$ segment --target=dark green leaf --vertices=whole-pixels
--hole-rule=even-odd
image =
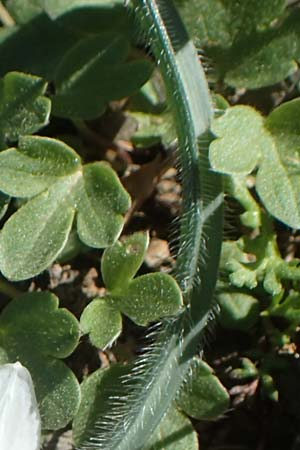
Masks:
[[[179,310],[182,305],[182,297],[180,289],[174,279],[169,275],[162,273],[153,273],[138,277],[129,283],[128,287],[121,292],[117,292],[117,296],[112,290],[112,296],[121,311],[139,325],[145,326],[151,322],[166,316],[174,315]]]
[[[49,81],[53,80],[54,73],[58,64],[66,52],[79,40],[80,36],[77,34],[60,26],[55,22],[50,20],[45,14],[40,14],[21,27],[10,27],[0,34],[0,59],[1,63],[0,70],[0,76],[4,76],[7,72],[14,71],[19,71],[29,73],[40,76]]]
[[[291,9],[290,16],[286,12],[287,3],[283,0],[252,0],[248,1],[238,0],[213,0],[208,2],[204,0],[193,0],[188,2],[184,0],[177,0],[190,30],[200,46],[205,49],[206,53],[215,64],[215,70],[221,79],[225,79],[225,83],[238,87],[243,87],[252,89],[276,83],[285,78],[297,69],[295,61],[300,55],[299,11]]]
[[[189,415],[200,420],[206,420],[215,419],[224,413],[229,408],[229,395],[225,388],[214,374],[212,369],[204,362],[199,359],[195,359],[194,366],[192,370],[191,379],[187,381],[180,393],[178,403],[181,409]]]
[[[80,395],[78,382],[71,370],[59,359],[67,357],[73,352],[78,343],[79,337],[79,328],[78,323],[74,316],[67,310],[58,308],[58,299],[53,294],[46,292],[25,294],[10,302],[0,317],[1,338],[0,342],[2,357],[2,362],[14,362],[19,359],[22,364],[28,368],[33,378],[43,423],[44,429],[58,429],[63,427],[71,420],[79,405]]]
[[[175,405],[172,405],[170,409],[157,428],[154,433],[150,444],[143,450],[199,450],[197,434],[194,430],[190,420],[176,409]]]
[[[68,52],[57,69],[55,78],[56,88],[56,94],[53,98],[53,111],[57,116],[85,119],[90,119],[100,115],[109,101],[120,99],[131,94],[148,80],[153,69],[152,64],[146,60],[141,60],[125,62],[129,52],[129,43],[123,35],[111,32],[86,38],[81,41]]]
[[[95,422],[99,420],[99,417],[108,415],[111,405],[111,397],[116,396],[121,394],[124,395],[124,385],[121,381],[121,378],[128,373],[128,368],[117,364],[105,369],[99,369],[83,381],[81,385],[82,400],[77,414],[73,422],[73,436],[76,446],[82,445],[91,435],[95,426]],[[120,391],[120,386],[122,386],[122,391]]]

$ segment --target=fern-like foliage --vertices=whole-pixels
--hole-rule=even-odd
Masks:
[[[124,380],[124,397],[112,398],[112,408],[108,415],[100,418],[90,432],[90,437],[80,449],[133,450],[143,449],[180,389],[180,387],[189,377],[192,359],[201,349],[201,338],[212,310],[213,295],[217,276],[222,235],[222,210],[223,196],[220,178],[209,167],[207,152],[210,140],[209,131],[212,109],[207,83],[195,49],[175,8],[169,0],[133,0],[129,6],[133,9],[139,29],[144,36],[148,36],[152,52],[158,63],[165,83],[169,102],[176,124],[178,140],[178,164],[182,175],[183,195],[183,209],[180,224],[179,246],[177,258],[176,278],[182,290],[186,307],[179,316],[162,322],[156,329],[151,339],[152,344],[137,361],[131,373]]]

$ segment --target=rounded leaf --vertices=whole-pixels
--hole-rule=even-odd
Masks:
[[[130,283],[124,293],[112,296],[116,300],[116,304],[120,310],[138,325],[144,326],[163,317],[174,315],[179,311],[183,303],[181,291],[176,282],[170,275],[162,273],[153,273],[138,277]]]
[[[242,331],[247,331],[258,322],[260,314],[260,306],[258,300],[250,295],[239,292],[225,292],[218,295],[218,302],[221,308],[221,313],[219,318],[220,322],[225,328],[241,330]]]
[[[193,363],[192,371],[190,379],[187,381],[179,395],[178,404],[188,415],[199,420],[208,420],[215,419],[224,413],[229,408],[229,395],[227,391],[218,379],[213,373],[213,370],[203,361],[199,359],[195,359]]]
[[[112,344],[120,334],[122,330],[122,318],[120,312],[110,305],[106,298],[99,298],[92,301],[84,310],[81,316],[80,323],[83,334],[89,333],[89,338],[92,344],[100,349],[104,349]]]

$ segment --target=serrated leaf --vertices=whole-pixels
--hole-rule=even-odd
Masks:
[[[111,306],[106,298],[99,298],[93,300],[84,310],[81,316],[80,321],[81,330],[85,334],[89,333],[89,338],[92,344],[100,349],[104,349],[117,339],[122,330],[122,318],[119,311]]]
[[[0,147],[5,148],[7,141],[17,141],[20,135],[33,133],[37,131],[48,123],[51,106],[50,100],[43,96],[47,87],[47,83],[40,78],[22,73],[10,72],[0,81]]]
[[[176,409],[175,405],[173,404],[155,431],[150,443],[143,450],[199,450],[197,433],[195,431],[189,419],[186,417]]]
[[[225,292],[218,295],[218,302],[221,309],[221,313],[219,317],[220,322],[225,328],[241,330],[242,331],[247,331],[258,322],[260,314],[260,308],[258,300],[252,296],[241,292]]]
[[[208,420],[215,419],[224,413],[229,408],[229,395],[227,391],[218,379],[213,373],[213,370],[203,361],[199,359],[195,359],[190,380],[187,381],[179,395],[179,398],[177,402],[180,408],[190,416],[200,420]]]
[[[181,292],[176,282],[170,275],[162,273],[153,273],[140,276],[130,282],[126,289],[124,287],[123,292],[116,292],[112,291],[111,295],[114,300],[117,307],[126,315],[138,325],[145,326],[150,323],[163,317],[174,315],[179,310],[182,305],[182,297]]]
[[[73,422],[73,436],[76,447],[77,446],[83,445],[90,436],[92,430],[95,425],[95,421],[107,414],[111,407],[111,397],[121,393],[120,390],[120,384],[122,387],[122,395],[124,395],[124,384],[120,382],[122,377],[129,372],[127,367],[117,364],[105,369],[100,369],[95,372],[84,380],[81,385],[81,398],[82,398],[78,412]]]
[[[93,163],[82,167],[78,155],[64,143],[50,138],[34,137],[23,137],[20,142],[20,149],[10,149],[0,154],[0,170],[4,172],[10,170],[9,176],[0,180],[0,189],[7,194],[19,196],[23,186],[25,195],[37,195],[24,205],[5,223],[0,236],[0,269],[7,278],[17,280],[30,278],[45,269],[59,254],[64,247],[71,229],[75,213],[77,210],[77,229],[80,239],[87,245],[101,248],[111,245],[122,231],[123,215],[129,207],[129,196],[122,186],[116,174],[106,163]]]
[[[74,316],[67,310],[58,308],[58,300],[56,296],[48,292],[34,292],[36,293],[25,294],[10,302],[3,311],[0,317],[0,324],[1,336],[0,340],[1,354],[1,363],[20,360],[23,365],[27,367],[33,378],[44,429],[58,429],[63,427],[71,420],[79,405],[80,395],[78,382],[72,371],[59,359],[64,358],[71,354],[77,345],[79,338],[79,328],[78,323]]]
[[[122,34],[109,32],[83,39],[68,52],[57,69],[55,78],[56,94],[53,98],[53,114],[63,117],[86,119],[94,118],[100,115],[109,101],[120,99],[131,94],[148,80],[153,69],[152,64],[146,60],[140,60],[125,62],[129,52],[129,42]]]
[[[113,246],[107,248],[104,252],[101,262],[101,271],[104,282],[106,286],[109,290],[120,288],[127,285],[130,280],[134,277],[143,262],[149,242],[149,237],[147,233],[135,233],[132,235],[127,237],[121,241],[117,241]]]

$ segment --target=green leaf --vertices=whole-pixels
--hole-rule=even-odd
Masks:
[[[123,0],[92,0],[87,3],[86,0],[47,0],[47,2],[43,2],[43,9],[51,18],[64,27],[85,35],[99,34],[105,31],[112,31],[112,23],[116,31],[129,34],[130,22],[130,18],[124,6]]]
[[[40,78],[21,73],[12,72],[7,74],[0,82],[0,147],[5,148],[7,141],[17,141],[20,135],[33,133],[37,131],[48,123],[51,106],[50,100],[43,96],[47,87],[47,83]]]
[[[111,405],[111,397],[121,393],[120,390],[120,384],[124,389],[124,383],[121,383],[121,378],[128,373],[128,367],[117,364],[105,369],[100,369],[95,372],[84,380],[81,385],[81,398],[82,398],[78,412],[75,417],[73,423],[73,438],[76,446],[80,446],[84,444],[99,417],[107,415]],[[124,391],[122,388],[122,395],[124,395]]]
[[[155,431],[150,443],[146,446],[144,450],[199,450],[197,433],[194,430],[190,420],[176,409],[175,405],[173,404]]]
[[[203,361],[199,359],[195,359],[194,366],[192,370],[191,379],[187,381],[179,395],[178,404],[187,414],[199,420],[208,420],[215,419],[226,412],[229,406],[229,395],[227,391],[218,379],[213,373],[213,370]]]
[[[27,136],[20,139],[18,149],[12,148],[2,152],[0,156],[0,168],[1,174],[0,189],[9,194],[15,197],[24,198],[32,197],[42,192],[56,182],[61,180],[65,176],[71,175],[81,169],[81,163],[79,155],[72,149],[63,142],[53,139],[45,137],[31,137]]]
[[[209,155],[212,166],[215,170],[229,174],[248,174],[255,168],[261,156],[264,149],[266,153],[271,152],[273,143],[269,133],[265,130],[262,116],[251,107],[242,105],[226,109],[223,115],[212,123],[212,131],[218,137],[210,145]]]
[[[299,14],[297,10],[291,8],[289,16],[285,0],[251,0],[246,2],[242,0],[229,0],[225,2],[221,0],[194,0],[187,2],[183,0],[177,0],[191,32],[201,46],[205,51],[206,55],[213,60],[220,79],[225,79],[226,83],[236,87],[243,87],[252,89],[276,83],[285,78],[297,69],[295,61],[299,56],[300,49]]]
[[[258,300],[250,295],[239,292],[225,292],[218,295],[218,302],[221,308],[221,313],[219,317],[220,322],[225,328],[241,330],[242,331],[247,331],[258,322],[260,313],[260,308]]]
[[[0,34],[0,59],[1,63],[0,70],[0,76],[4,76],[7,72],[14,71],[19,71],[40,76],[49,81],[53,80],[55,70],[65,53],[79,40],[80,36],[73,31],[64,28],[55,22],[50,20],[45,14],[39,14],[23,26],[10,27],[5,33]]]
[[[226,110],[224,115],[215,121],[212,128],[218,138],[212,142],[210,149],[210,157],[213,168],[218,171],[230,174],[239,173],[243,174],[250,173],[259,164],[256,180],[256,190],[267,210],[276,218],[294,228],[300,228],[300,186],[298,182],[298,178],[300,163],[300,142],[299,127],[300,99],[295,99],[280,106],[271,113],[264,123],[259,113],[247,106],[237,106]]]
[[[7,278],[17,280],[26,279],[36,275],[49,266],[65,246],[71,229],[75,213],[77,210],[77,229],[80,239],[87,245],[99,248],[107,247],[115,241],[121,231],[123,223],[123,216],[130,204],[129,196],[122,186],[116,174],[106,163],[93,163],[82,167],[78,155],[64,143],[50,138],[34,137],[25,137],[20,140],[20,149],[8,149],[0,154],[0,170],[8,175],[0,180],[0,189],[9,195],[17,196],[22,194],[27,196],[37,195],[24,205],[5,223],[0,236],[0,269]]]
[[[273,138],[273,151],[266,154],[262,162],[261,168],[257,174],[256,187],[258,193],[269,212],[275,217],[294,228],[300,228],[300,190],[299,179],[300,157],[300,127],[299,123],[300,105],[300,99],[296,99],[282,105],[274,110],[268,117],[266,121],[266,126]]]
[[[133,278],[142,264],[148,247],[149,241],[148,233],[139,232],[127,237],[121,241],[117,241],[113,246],[107,248],[104,252],[101,263],[101,272],[106,287],[110,290],[121,288],[125,285]]]
[[[89,339],[93,345],[101,349],[108,347],[118,338],[122,330],[122,318],[120,312],[109,304],[107,298],[99,298],[92,301],[84,310],[80,320],[80,324],[83,334],[89,333]]]
[[[112,32],[107,32],[100,35],[88,37],[82,40],[68,52],[57,69],[55,78],[56,94],[53,98],[53,111],[57,116],[84,119],[89,119],[99,116],[104,110],[108,102],[122,98],[131,94],[148,80],[153,69],[152,64],[146,60],[139,60],[126,63],[129,50],[129,42],[124,35]]]
[[[273,316],[282,317],[289,321],[298,325],[300,320],[300,298],[299,293],[295,291],[291,291],[288,296],[279,303],[269,307],[267,311]]]
[[[76,412],[79,405],[80,397],[79,385],[73,373],[60,359],[67,357],[73,352],[79,341],[79,328],[78,323],[74,316],[67,310],[58,308],[58,300],[56,296],[48,292],[34,292],[36,293],[25,294],[10,302],[3,311],[0,317],[0,340],[2,363],[20,361],[31,373],[34,383],[44,429],[58,429],[66,426]]]
[[[42,13],[41,0],[8,0],[5,5],[11,15],[18,24],[24,24],[35,18],[38,14]]]
[[[174,315],[179,310],[182,305],[182,297],[181,292],[175,280],[170,275],[162,273],[153,273],[140,276],[129,283],[128,287],[121,292],[117,291],[115,296],[114,290],[111,293],[114,303],[120,310],[138,325],[144,326],[163,317]]]
[[[195,39],[200,40],[205,47],[214,46],[219,46],[225,48],[230,47],[242,35],[248,35],[254,31],[262,30],[269,27],[273,21],[283,14],[286,4],[285,0],[265,0],[262,2],[259,0],[249,0],[245,2],[242,0],[211,0],[208,2],[205,0],[176,0],[184,19],[185,23]]]

